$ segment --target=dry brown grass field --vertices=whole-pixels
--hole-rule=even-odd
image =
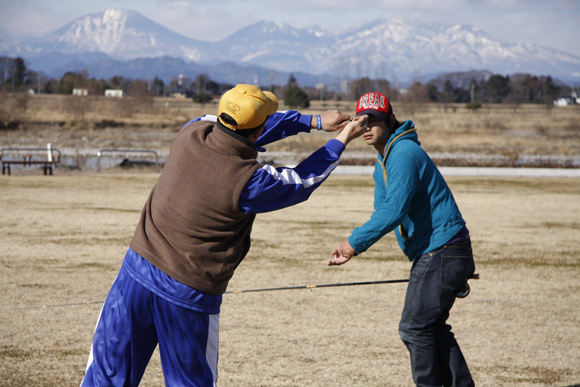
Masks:
[[[80,384],[101,304],[87,302],[103,301],[116,275],[139,216],[140,210],[158,174],[76,174],[57,176],[0,176],[1,217],[0,228],[0,327],[0,386],[74,386]],[[478,386],[572,386],[580,382],[580,179],[519,179],[449,178],[449,183],[471,230],[480,281],[471,280],[472,294],[456,302],[450,319]],[[407,352],[398,337],[397,326],[404,298],[405,284],[374,285],[225,295],[221,314],[219,380],[221,386],[412,386]],[[367,252],[341,267],[326,267],[332,248],[368,217],[372,208],[372,182],[370,176],[332,176],[307,202],[293,208],[258,216],[254,227],[252,249],[230,283],[229,290],[407,278],[410,265],[389,235]],[[156,352],[142,382],[142,386],[163,386],[160,363]]]
[[[0,147],[45,147],[49,142],[69,155],[80,157],[93,156],[102,148],[153,150],[166,153],[175,134],[186,122],[203,114],[217,114],[217,102],[200,105],[185,99],[158,98],[152,99],[114,99],[99,97],[47,96],[16,97],[4,94],[0,96]],[[485,105],[474,113],[461,104],[453,105],[394,102],[394,110],[400,120],[412,119],[416,125],[422,146],[433,155],[439,165],[469,165],[510,166],[522,163],[532,166],[550,166],[569,167],[571,158],[576,160],[577,168],[580,151],[580,106],[559,108],[542,105],[513,105],[503,104]],[[299,159],[313,151],[334,135],[325,133],[298,135],[268,146],[270,152],[289,152]],[[355,164],[371,164],[376,155],[361,140],[351,144],[343,157],[344,163]],[[354,113],[356,103],[352,101],[313,101],[310,108],[301,111],[307,114],[319,113],[328,109],[338,109],[348,114]],[[530,164],[529,159],[538,156],[550,157],[550,161],[542,161],[545,165]],[[78,169],[86,169],[81,165]]]
[[[100,305],[119,269],[142,206],[159,174],[147,170],[137,173],[58,169],[49,178],[37,170],[19,171],[0,179],[0,386],[76,386],[81,382]],[[447,179],[470,228],[480,280],[470,280],[472,293],[455,304],[450,320],[478,386],[580,386],[580,178],[483,178],[451,177]],[[268,386],[412,386],[409,358],[396,330],[405,294],[405,283],[224,295],[220,331],[219,385],[241,387]],[[252,249],[230,283],[229,290],[408,278],[410,264],[400,251],[393,236],[387,236],[361,256],[340,267],[326,267],[332,249],[355,227],[367,220],[372,210],[373,185],[371,176],[331,176],[306,204],[256,217]],[[19,101],[1,96],[0,115],[5,129],[0,130],[0,147],[54,146],[69,150],[134,147],[166,151],[177,130],[190,119],[205,113],[216,114],[216,105],[194,106],[188,101],[156,100],[138,102],[39,96]],[[400,118],[412,118],[419,129],[419,137],[428,151],[506,155],[515,160],[524,155],[574,156],[580,154],[579,109],[548,109],[543,106],[488,106],[473,113],[457,106],[394,104]],[[288,139],[269,149],[302,154],[319,147],[330,135],[317,133]],[[161,365],[155,352],[141,386],[163,386]],[[352,113],[355,103],[315,103],[305,114],[336,108]],[[374,158],[374,153],[357,141],[346,152],[353,160],[362,152]],[[19,129],[11,129],[11,123],[19,122]]]

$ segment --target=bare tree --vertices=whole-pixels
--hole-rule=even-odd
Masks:
[[[196,88],[197,90],[197,94],[206,94],[207,92],[206,86],[210,80],[209,76],[206,74],[199,74],[195,79]]]
[[[149,89],[149,86],[147,82],[142,80],[134,80],[131,84],[128,89],[128,94],[132,97],[135,104],[135,109],[142,111],[147,111],[153,104],[153,100],[152,93]]]

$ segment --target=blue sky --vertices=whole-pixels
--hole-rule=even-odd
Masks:
[[[0,0],[0,37],[6,39],[42,36],[85,14],[100,12],[109,8],[120,8],[134,10],[176,32],[191,38],[204,41],[218,41],[246,26],[261,20],[287,23],[295,27],[317,25],[331,33],[340,33],[371,22],[377,18],[384,19],[394,16],[404,16],[429,23],[458,24],[475,26],[497,40],[514,43],[531,43],[561,50],[580,56],[580,0],[423,0],[259,0],[45,0]]]

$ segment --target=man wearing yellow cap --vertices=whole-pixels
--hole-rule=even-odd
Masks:
[[[221,96],[218,116],[205,115],[186,124],[173,141],[165,168],[146,203],[121,269],[112,286],[98,321],[82,386],[137,386],[158,343],[166,386],[215,386],[217,381],[218,337],[219,316],[222,296],[233,273],[250,249],[250,234],[255,214],[279,209],[303,202],[331,173],[348,143],[363,133],[366,117],[354,121],[337,111],[328,111],[319,116],[302,115],[295,111],[277,113],[278,101],[275,95],[250,85],[238,85]],[[313,128],[330,132],[343,129],[338,135],[294,168],[276,168],[257,164],[258,147]]]

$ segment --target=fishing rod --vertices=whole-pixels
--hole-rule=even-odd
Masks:
[[[359,282],[341,283],[328,284],[310,285],[305,285],[293,286],[270,288],[253,289],[243,290],[235,290],[227,291],[223,294],[235,294],[255,292],[275,291],[282,290],[309,289],[321,288],[338,287],[348,286],[369,285],[381,284],[400,283],[409,282],[409,279],[398,279],[394,280],[390,280],[368,281]]]
[[[324,288],[333,287],[380,284],[408,282],[408,279],[400,279],[398,280],[368,281],[361,282],[341,283],[330,284],[310,285],[290,286],[286,287],[266,288],[227,291],[223,294],[235,294],[259,292],[276,291],[283,290],[306,289]],[[47,305],[39,306],[21,307],[4,309],[0,309],[0,311],[13,311],[17,310],[40,309],[59,307],[77,306],[81,305],[100,304],[104,303],[104,301],[91,301],[85,302],[63,304]]]
[[[5,311],[29,310],[36,309],[43,309],[61,307],[77,306],[82,305],[102,304],[105,302],[103,301],[89,301],[87,302],[70,303],[64,304],[59,304],[47,305],[37,306],[19,307],[0,309],[0,312]]]
[[[338,283],[311,285],[304,285],[268,288],[263,288],[240,290],[233,290],[227,291],[223,294],[235,294],[274,291],[324,288],[337,287],[384,284],[403,283],[409,282],[409,279],[397,279],[393,280],[364,281],[360,282]],[[77,306],[82,305],[101,304],[105,301],[90,301],[86,302],[63,304],[45,305],[41,306],[21,307],[4,309],[0,309],[0,311],[14,311],[19,310],[42,309],[60,307]],[[457,297],[462,298],[468,296],[470,289],[466,281],[464,285],[457,293]],[[475,273],[468,278],[471,279],[479,279],[479,273]]]
[[[409,282],[409,279],[397,279],[393,280],[366,281],[360,282],[338,283],[329,284],[309,285],[290,286],[284,287],[268,288],[264,288],[244,290],[235,290],[227,291],[223,294],[235,294],[255,292],[275,291],[284,290],[309,289],[321,288],[338,287],[348,286],[371,285],[381,284],[404,283]],[[469,292],[469,286],[466,281],[465,283],[459,290],[457,296],[460,298],[466,297]],[[478,273],[474,273],[467,279],[479,279],[480,277]]]

